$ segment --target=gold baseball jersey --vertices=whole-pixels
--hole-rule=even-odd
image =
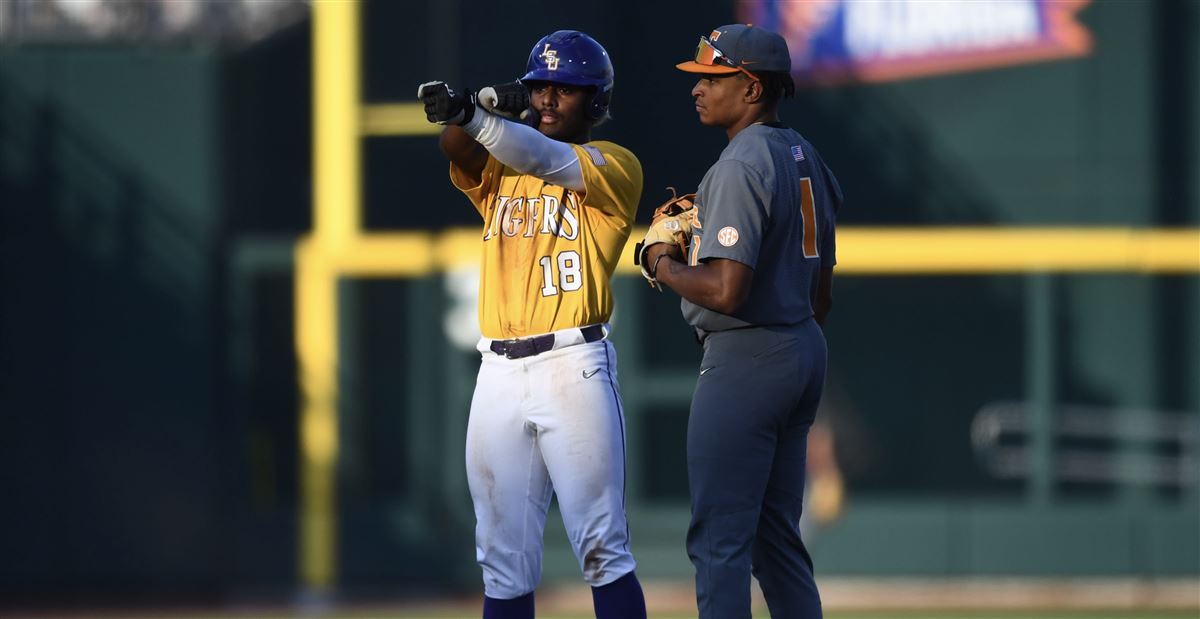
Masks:
[[[611,278],[631,230],[643,183],[641,164],[629,150],[610,142],[598,141],[573,146],[581,166],[585,191],[572,191],[513,170],[489,155],[479,186],[471,186],[461,170],[451,163],[451,182],[469,198],[484,220],[478,316],[482,335],[494,339],[518,338],[609,321],[613,306]]]

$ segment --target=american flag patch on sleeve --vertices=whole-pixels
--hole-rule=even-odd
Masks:
[[[594,164],[598,166],[604,166],[607,162],[602,152],[596,147],[584,145],[582,147],[589,155]]]
[[[791,150],[794,160],[798,162],[806,160],[801,145],[795,145],[791,147]]]

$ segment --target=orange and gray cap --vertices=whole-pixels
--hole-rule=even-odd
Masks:
[[[707,37],[701,37],[693,60],[680,63],[675,66],[685,72],[707,74],[729,74],[741,71],[755,78],[750,72],[791,72],[791,58],[785,39],[777,33],[762,28],[744,24],[732,24],[717,28]]]

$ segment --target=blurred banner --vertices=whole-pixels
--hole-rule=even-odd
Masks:
[[[1042,60],[1083,56],[1091,50],[1091,35],[1075,18],[1089,0],[979,0],[971,2],[916,0],[865,1],[817,0],[802,2],[783,0],[743,0],[738,2],[738,20],[781,32],[789,42],[795,76],[804,83],[875,82],[1023,64]]]
[[[4,0],[0,5],[0,41],[57,42],[159,40],[219,40],[231,43],[246,43],[259,40],[305,17],[309,10],[309,0],[225,0],[208,2],[172,0]]]

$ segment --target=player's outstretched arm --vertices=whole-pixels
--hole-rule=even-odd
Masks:
[[[481,109],[477,109],[474,118],[462,128],[477,140],[493,157],[518,172],[537,177],[548,183],[578,191],[584,190],[582,170],[578,157],[572,145],[547,137],[537,130],[522,123],[509,121]]]
[[[549,183],[577,191],[585,190],[580,162],[574,148],[569,144],[552,139],[524,124],[507,121],[477,106],[475,95],[470,90],[458,95],[442,81],[422,83],[418,90],[418,97],[423,101],[428,121],[435,123],[460,127],[465,137],[448,128],[443,134],[441,143],[444,152],[461,168],[471,174],[473,180],[481,174],[487,160],[485,155],[481,157],[464,138],[470,138],[498,160],[518,172],[535,176]]]
[[[442,151],[449,160],[464,173],[466,177],[476,185],[482,182],[482,173],[487,164],[488,151],[459,126],[448,126],[443,131],[439,139],[439,145]]]
[[[464,172],[468,178],[478,184],[481,180],[482,172],[486,165],[488,156],[486,150],[472,137],[460,127],[471,121],[476,111],[476,98],[473,92],[469,91],[458,93],[450,89],[448,85],[440,81],[422,83],[418,88],[417,97],[422,101],[428,122],[446,125],[439,141],[441,150],[454,165]]]

